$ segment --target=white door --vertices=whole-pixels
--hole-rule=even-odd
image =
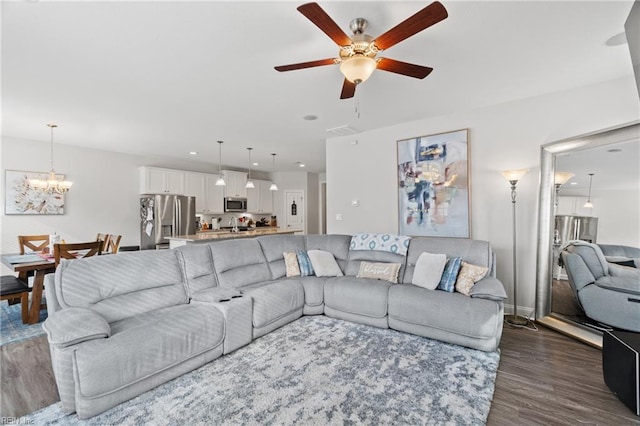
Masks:
[[[304,221],[305,215],[305,210],[304,191],[298,190],[289,190],[285,192],[285,219],[286,217],[285,229],[291,230],[292,229],[299,230],[303,232],[305,231],[305,225]]]

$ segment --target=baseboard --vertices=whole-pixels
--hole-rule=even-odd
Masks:
[[[518,315],[526,317],[532,319],[534,319],[535,308],[529,307],[518,306],[517,311],[518,311]],[[510,304],[504,304],[504,311],[505,315],[513,315],[514,313],[514,306]]]

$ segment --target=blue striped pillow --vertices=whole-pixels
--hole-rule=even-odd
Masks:
[[[439,284],[436,289],[446,291],[452,293],[455,289],[455,285],[458,274],[461,268],[462,261],[462,257],[453,257],[455,258],[450,258],[447,262],[444,270]]]
[[[296,250],[297,257],[300,270],[301,276],[310,276],[315,274],[312,264],[308,256],[306,251],[302,250]]]

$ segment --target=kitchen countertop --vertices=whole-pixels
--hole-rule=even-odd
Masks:
[[[217,240],[232,239],[277,234],[293,234],[297,232],[302,232],[302,230],[286,230],[274,227],[258,227],[246,231],[242,231],[235,233],[230,232],[230,230],[206,231],[199,232],[195,234],[185,235],[179,235],[175,237],[166,237],[172,242],[203,242]]]

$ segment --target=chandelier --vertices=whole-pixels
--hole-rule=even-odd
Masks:
[[[53,130],[58,126],[55,124],[46,124],[50,129],[51,134],[50,151],[51,168],[48,177],[45,179],[38,178],[29,180],[30,187],[50,194],[53,193],[57,193],[62,194],[68,192],[73,183],[65,180],[63,175],[56,175],[53,164]]]

